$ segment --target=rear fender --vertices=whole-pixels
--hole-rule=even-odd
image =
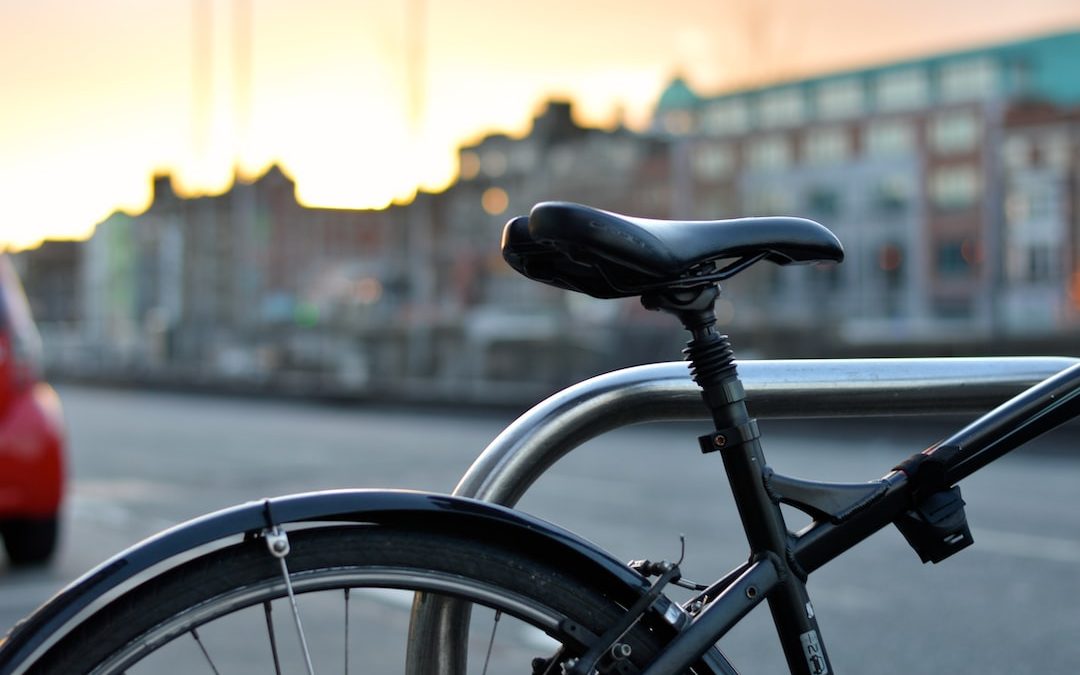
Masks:
[[[586,581],[620,597],[635,597],[650,587],[647,581],[616,559],[572,533],[528,515],[485,502],[433,493],[378,490],[343,490],[291,495],[232,507],[183,523],[152,537],[113,557],[71,584],[15,627],[0,649],[0,674],[20,672],[20,665],[60,639],[84,616],[90,614],[127,590],[191,558],[191,552],[196,549],[201,553],[231,544],[278,524],[325,522],[348,522],[391,525],[416,525],[507,542],[552,559],[582,575]]]

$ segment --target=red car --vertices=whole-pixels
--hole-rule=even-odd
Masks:
[[[55,551],[58,535],[60,506],[64,490],[65,470],[65,436],[60,402],[55,390],[41,379],[41,340],[33,320],[23,288],[9,258],[0,254],[0,533],[11,564],[21,566],[47,562]]]

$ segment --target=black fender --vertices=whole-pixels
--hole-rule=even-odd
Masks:
[[[435,493],[383,490],[345,490],[298,494],[242,504],[188,521],[147,539],[109,559],[65,588],[13,629],[0,649],[0,674],[19,672],[19,667],[69,631],[84,615],[100,607],[99,599],[111,599],[142,582],[189,558],[183,554],[219,541],[223,547],[274,525],[317,521],[401,525],[420,525],[508,542],[551,557],[599,587],[618,596],[635,598],[651,586],[648,581],[608,554],[578,536],[535,517],[485,502]]]

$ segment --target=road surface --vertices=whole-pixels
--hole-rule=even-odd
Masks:
[[[72,473],[63,542],[56,564],[44,571],[0,570],[0,622],[7,627],[77,575],[141,538],[190,517],[243,501],[292,492],[345,487],[396,487],[449,492],[479,450],[511,420],[512,414],[488,411],[420,410],[108,389],[69,385],[59,387],[70,429]],[[922,565],[894,529],[885,530],[813,576],[809,587],[837,673],[1071,673],[1080,669],[1080,451],[1075,428],[1059,431],[964,482],[963,489],[976,545],[939,565]],[[589,443],[555,466],[521,501],[521,508],[572,529],[623,558],[673,559],[679,555],[679,533],[686,535],[686,577],[709,581],[744,559],[745,548],[717,456],[700,456],[694,438],[706,428],[683,423],[628,428]],[[769,463],[782,473],[828,480],[875,479],[906,456],[932,443],[949,430],[944,423],[907,420],[900,422],[761,422]],[[784,669],[766,611],[758,610],[721,642],[735,665],[746,673],[779,673]]]

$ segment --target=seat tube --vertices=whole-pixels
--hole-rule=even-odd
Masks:
[[[719,449],[742,523],[754,558],[771,557],[782,574],[780,582],[770,593],[767,600],[791,672],[801,675],[824,675],[832,671],[812,606],[803,579],[793,571],[790,561],[787,530],[780,507],[768,496],[763,477],[764,457],[759,439],[754,438],[734,447]],[[745,404],[739,403],[730,407],[745,409]],[[718,431],[729,428],[717,422]]]
[[[713,305],[718,290],[713,290],[703,303],[700,297],[688,308],[660,307],[676,314],[693,337],[684,352],[715,426],[713,433],[701,439],[701,450],[721,456],[739,515],[751,549],[752,558],[770,557],[780,572],[780,583],[769,593],[768,602],[790,671],[799,675],[827,675],[831,668],[803,579],[792,567],[789,545],[791,539],[778,502],[771,497],[764,480],[766,464],[755,419],[749,415],[729,338],[717,332]]]

